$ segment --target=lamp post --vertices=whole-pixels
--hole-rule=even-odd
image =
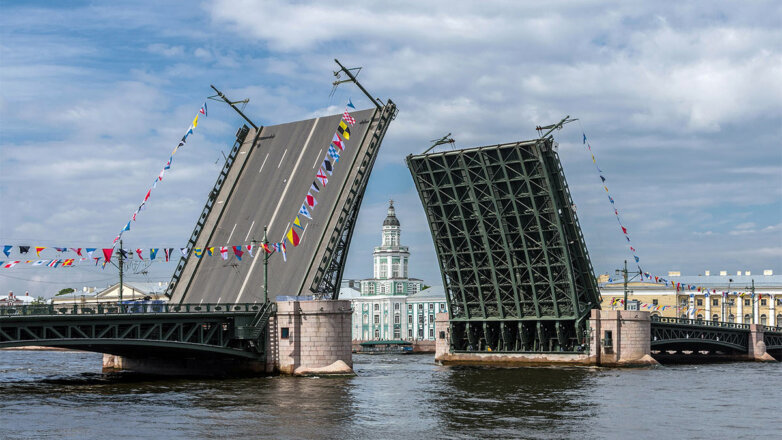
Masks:
[[[628,290],[628,282],[632,280],[641,275],[641,271],[633,272],[628,272],[627,264],[627,260],[624,260],[624,268],[615,270],[615,275],[623,275],[624,299],[623,309],[627,311],[628,294],[633,292]],[[628,279],[628,274],[633,274],[632,278]]]
[[[722,316],[723,322],[729,322],[725,319],[727,319],[726,314],[726,307],[729,295],[730,295],[730,285],[733,281],[733,279],[729,277],[727,291],[723,296],[722,307]]]

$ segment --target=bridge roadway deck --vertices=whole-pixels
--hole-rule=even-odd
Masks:
[[[246,245],[253,240],[262,241],[264,225],[268,225],[269,242],[282,242],[306,196],[323,160],[341,119],[341,114],[262,128],[258,136],[251,129],[225,182],[218,195],[216,203],[194,247]],[[295,248],[287,242],[287,262],[279,255],[272,255],[269,261],[269,298],[273,301],[276,295],[306,295],[333,228],[332,215],[343,203],[368,140],[377,125],[380,110],[370,109],[351,113],[357,122],[350,129],[351,133],[332,175],[328,176],[328,185],[315,194],[317,204],[312,210],[312,220],[302,218],[306,228],[301,234],[301,244]],[[233,303],[263,301],[263,265],[262,252],[257,252],[255,258],[245,257],[239,262],[230,250],[229,259],[225,262],[218,255],[197,259],[191,255],[171,298],[172,303]]]

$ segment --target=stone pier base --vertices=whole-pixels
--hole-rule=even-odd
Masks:
[[[148,358],[134,358],[105,354],[103,360],[103,372],[129,371],[157,375],[200,376],[238,376],[276,374],[301,375],[354,375],[351,348],[351,302],[344,300],[325,300],[320,301],[295,301],[277,302],[277,315],[270,318],[266,342],[267,350],[266,360],[228,359],[200,359],[176,358],[170,359]]]

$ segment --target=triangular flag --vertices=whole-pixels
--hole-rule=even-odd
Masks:
[[[233,250],[235,255],[240,262],[243,254],[242,247],[243,246],[233,246]]]
[[[151,194],[151,188],[147,193],[144,199],[144,202],[146,202],[149,198]]]
[[[253,252],[256,247],[257,246],[255,246],[251,244],[246,246],[248,254],[249,254],[252,259],[254,257]]]
[[[113,248],[104,248],[102,249],[104,257],[104,258],[107,263],[111,261],[111,259],[113,252]]]
[[[37,260],[31,265],[36,266],[40,266],[45,264],[48,260]]]
[[[39,258],[40,256],[40,252],[47,248],[45,247],[35,247],[36,254]]]
[[[29,252],[30,246],[19,246],[19,250],[20,254],[26,254]]]
[[[304,228],[301,224],[300,220],[298,216],[297,215],[293,222],[293,226],[294,226],[302,230],[303,232]]]
[[[13,246],[11,245],[5,245],[3,249],[3,253],[8,257],[10,256],[10,250],[11,250]]]
[[[165,248],[164,251],[165,261],[168,262],[172,256],[173,248]]]
[[[78,256],[83,257],[82,253],[81,252],[82,248],[71,248]]]
[[[187,257],[188,253],[188,248],[184,247],[186,248],[180,248],[180,251],[183,257]]]
[[[208,247],[207,246],[206,251],[208,255],[209,256],[213,256],[214,250],[216,248],[212,247]]]
[[[204,103],[200,110],[199,109],[199,113],[204,115],[204,117],[207,117],[207,104],[205,101]]]
[[[95,248],[86,248],[86,251],[89,257],[89,258],[93,258],[92,253],[97,249]]]
[[[328,153],[332,158],[333,159],[335,164],[339,162],[340,155],[338,150],[331,146],[328,149]]]
[[[325,171],[324,172],[321,166],[316,176],[318,180],[320,180],[321,185],[326,186],[328,182],[328,178]]]
[[[159,251],[159,248],[151,248],[150,251],[150,260],[155,260],[157,252]]]
[[[130,220],[122,230],[123,232],[125,231],[129,231],[130,229]]]
[[[351,98],[350,100],[350,97],[347,105],[347,107],[349,107],[355,109],[357,108],[353,105]]]
[[[314,180],[311,186],[310,190],[316,192],[317,194],[320,190],[320,189],[317,184]]]
[[[199,115],[197,114],[194,119],[191,125],[192,125],[193,128],[196,128],[197,126]]]
[[[72,266],[74,259],[67,259],[63,261],[63,266]]]
[[[284,262],[287,262],[286,249],[285,242],[281,243],[280,242],[281,252],[283,256]]]
[[[136,249],[136,252],[141,260],[143,260],[142,251],[142,249]]]

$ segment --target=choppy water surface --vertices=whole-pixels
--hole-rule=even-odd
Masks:
[[[782,400],[782,364],[737,363],[628,370],[566,368],[502,369],[437,367],[430,356],[354,356],[357,378],[302,378],[280,377],[229,380],[157,379],[128,376],[105,376],[100,374],[101,355],[88,353],[60,352],[0,351],[0,439],[75,438],[241,439],[245,438],[306,439],[329,438],[349,439],[486,438],[780,438],[782,419],[779,411]]]

